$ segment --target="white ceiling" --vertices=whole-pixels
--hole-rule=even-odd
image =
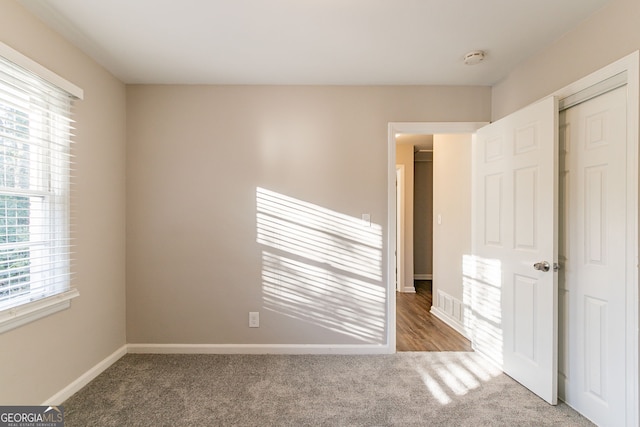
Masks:
[[[26,7],[126,83],[209,84],[464,85],[493,85],[525,58],[551,43],[605,4],[609,0],[18,0]],[[465,66],[461,60],[467,52],[479,49],[488,52],[485,61],[475,66]]]

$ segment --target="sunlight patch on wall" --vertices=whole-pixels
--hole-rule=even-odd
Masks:
[[[464,325],[467,330],[472,331],[472,339],[475,349],[485,354],[501,366],[503,362],[503,344],[501,298],[502,270],[500,260],[483,258],[478,256],[466,255],[463,258],[463,303],[465,307]]]
[[[368,224],[359,219],[259,187],[256,191],[256,204],[257,242],[265,247],[262,252],[262,284],[264,308],[282,315],[308,322],[326,329],[370,343],[383,342],[385,329],[385,308],[387,293],[382,281],[382,230],[379,224]]]

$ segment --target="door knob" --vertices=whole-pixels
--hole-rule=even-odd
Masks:
[[[538,262],[533,265],[534,269],[537,270],[545,272],[548,272],[550,269],[550,263],[546,261],[541,261],[543,262]]]

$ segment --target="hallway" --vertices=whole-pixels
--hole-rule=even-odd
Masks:
[[[455,330],[433,315],[429,311],[432,304],[432,282],[416,280],[415,285],[416,293],[396,293],[396,348],[397,352],[406,351],[473,351],[470,342]]]

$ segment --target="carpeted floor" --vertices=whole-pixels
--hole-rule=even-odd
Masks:
[[[565,405],[551,406],[496,369],[475,353],[408,353],[388,355],[355,356],[326,355],[127,355],[64,403],[66,426],[418,426],[591,426],[590,422]]]

